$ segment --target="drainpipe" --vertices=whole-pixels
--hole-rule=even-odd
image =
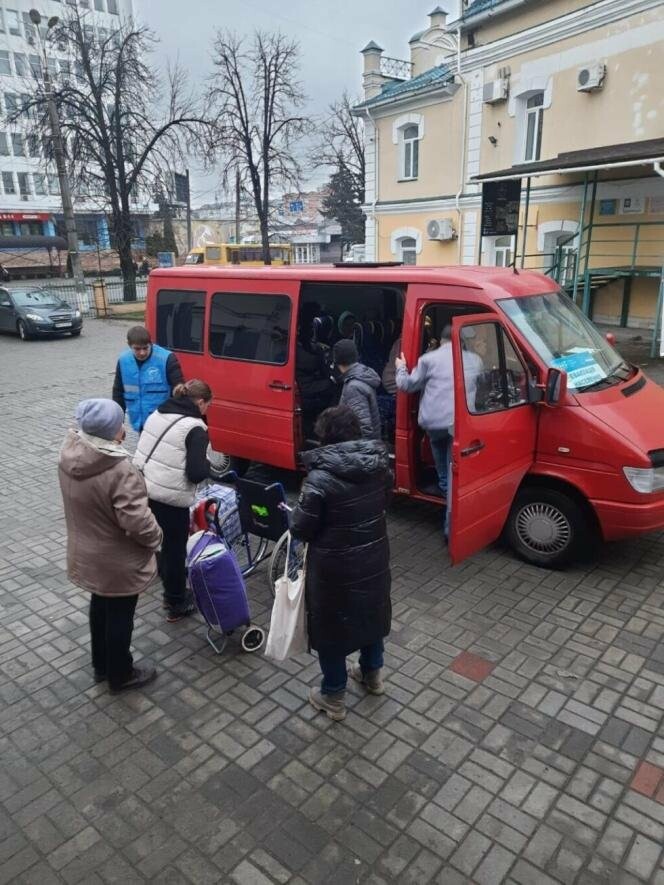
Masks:
[[[457,75],[463,86],[464,92],[463,118],[462,127],[462,138],[460,186],[455,198],[455,203],[458,219],[458,264],[462,263],[461,257],[462,237],[462,213],[460,203],[460,198],[464,190],[465,178],[466,146],[467,123],[468,109],[468,86],[467,82],[461,73],[461,32],[459,27],[456,32],[457,38]]]
[[[376,217],[376,209],[378,193],[379,177],[379,157],[378,144],[379,134],[378,127],[368,108],[365,107],[364,110],[374,129],[374,194],[371,212],[374,226],[374,245],[375,255],[374,260],[378,261],[378,235]],[[365,246],[365,261],[367,259]],[[365,178],[365,186],[366,184],[366,176]]]

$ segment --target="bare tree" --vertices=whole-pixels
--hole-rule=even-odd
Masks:
[[[352,108],[355,103],[348,92],[344,92],[339,100],[329,106],[328,115],[319,128],[319,135],[311,154],[312,162],[316,165],[328,165],[333,170],[347,169],[354,179],[354,189],[364,197],[365,177],[365,158],[364,129],[361,117],[353,115]]]
[[[180,163],[187,145],[208,125],[188,88],[183,72],[177,68],[168,71],[165,89],[148,59],[157,41],[151,30],[126,20],[112,34],[102,36],[78,10],[72,10],[54,30],[53,39],[67,46],[70,54],[72,75],[54,81],[45,70],[32,71],[45,88],[35,88],[13,115],[13,122],[26,122],[31,134],[48,137],[48,100],[51,96],[56,103],[68,152],[69,171],[79,190],[91,196],[95,194],[108,213],[113,243],[117,249],[125,285],[124,300],[136,300],[135,271],[132,253],[133,226],[132,208],[142,196],[146,201],[160,190],[174,165]]]
[[[299,186],[300,166],[293,153],[297,141],[308,131],[309,123],[298,111],[303,105],[305,98],[297,78],[300,51],[298,44],[277,33],[256,32],[249,42],[227,32],[218,32],[214,43],[213,58],[215,69],[211,82],[208,99],[217,117],[216,133],[212,149],[212,158],[219,157],[224,185],[228,188],[238,172],[245,187],[250,191],[259,221],[264,263],[270,264],[269,234],[270,200],[274,187]]]
[[[362,120],[352,112],[354,102],[348,93],[344,92],[339,100],[330,105],[328,118],[319,127],[319,135],[311,152],[311,161],[314,166],[327,165],[331,170],[328,192],[323,202],[323,213],[327,218],[337,221],[341,227],[341,251],[346,245],[356,242],[364,242],[365,222],[361,207],[364,201],[365,189],[365,157],[364,130]]]

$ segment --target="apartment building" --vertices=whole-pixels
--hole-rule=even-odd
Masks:
[[[77,76],[76,64],[67,53],[65,46],[47,37],[45,25],[40,27],[41,35],[29,18],[29,10],[36,7],[45,22],[52,16],[63,17],[75,5],[89,18],[90,24],[103,37],[117,28],[120,20],[133,14],[133,0],[4,0],[0,5],[0,139],[0,244],[20,245],[19,237],[52,236],[63,229],[62,208],[57,171],[53,162],[46,159],[42,143],[22,130],[22,126],[8,125],[5,117],[14,111],[24,96],[41,87],[41,65],[45,46],[49,74],[53,79]],[[81,251],[110,248],[108,223],[99,199],[76,191],[73,196]],[[9,259],[9,266],[21,265],[21,249]]]
[[[661,87],[661,61],[664,49],[664,2],[657,0],[475,0],[463,3],[460,17],[452,22],[439,6],[430,13],[428,26],[411,37],[409,59],[389,58],[373,40],[364,48],[364,100],[354,110],[364,118],[367,143],[367,257],[430,265],[460,263],[536,267],[555,276],[596,320],[646,328],[653,325],[664,253],[664,91]]]

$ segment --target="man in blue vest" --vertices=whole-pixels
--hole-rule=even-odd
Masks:
[[[159,345],[153,344],[148,330],[142,326],[133,326],[127,333],[128,348],[120,354],[117,364],[112,394],[112,398],[125,411],[134,430],[140,433],[148,417],[166,400],[171,396],[172,389],[178,384],[185,382],[182,370],[175,354]]]

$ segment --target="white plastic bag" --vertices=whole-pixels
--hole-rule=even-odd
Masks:
[[[290,559],[291,539],[290,533],[288,538],[284,574],[275,581],[275,599],[272,611],[269,631],[265,649],[265,656],[277,661],[282,661],[308,650],[308,640],[306,627],[305,594],[306,549],[303,564],[295,579],[288,578],[288,567]]]

